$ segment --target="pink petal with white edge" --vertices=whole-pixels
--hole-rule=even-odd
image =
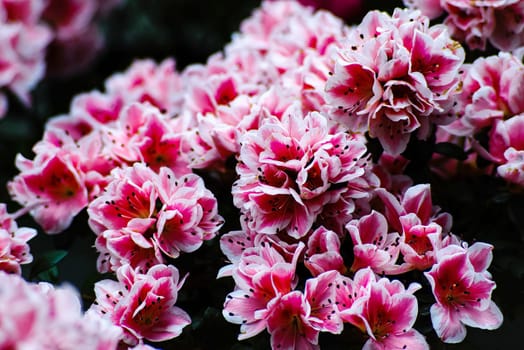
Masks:
[[[293,291],[283,296],[278,301],[273,311],[268,319],[268,331],[271,335],[271,344],[273,349],[285,349],[289,350],[302,349],[318,349],[318,336],[319,332],[312,327],[307,320],[309,318],[310,308],[309,304],[305,299],[303,294],[297,291]]]
[[[493,246],[489,244],[481,242],[477,242],[468,248],[467,254],[469,259],[473,266],[476,272],[485,272],[491,263],[493,256],[492,249],[493,251]]]
[[[466,336],[466,328],[460,321],[458,315],[454,312],[438,304],[431,305],[430,311],[432,324],[439,338],[446,343],[459,343],[463,341]]]
[[[488,308],[481,311],[477,309],[473,308],[467,308],[461,311],[461,321],[466,325],[472,327],[489,330],[493,330],[498,328],[502,325],[503,321],[503,316],[500,310],[496,304],[492,301],[491,301]]]
[[[399,293],[391,296],[391,305],[389,310],[389,314],[391,318],[395,320],[395,325],[391,328],[398,333],[402,333],[404,329],[408,329],[412,328],[416,320],[418,312],[418,306],[416,297],[414,295],[405,293]]]
[[[338,314],[335,302],[336,298],[335,291],[336,279],[340,274],[336,271],[327,271],[314,278],[306,280],[305,293],[305,297],[311,306],[311,314],[309,320],[314,328],[320,331],[324,331],[336,334],[342,333],[343,323]]]
[[[373,86],[376,80],[374,71],[358,63],[352,63],[347,65],[336,64],[334,75],[327,81],[326,90],[328,99],[332,105],[341,107],[350,111],[354,111],[358,109],[363,108],[373,95]]]

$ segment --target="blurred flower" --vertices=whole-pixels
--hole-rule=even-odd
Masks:
[[[82,315],[80,299],[76,291],[69,287],[54,287],[48,283],[32,284],[24,281],[21,277],[14,275],[8,275],[0,271],[0,334],[0,348],[5,349],[9,348],[40,349],[76,349],[103,350],[116,349],[121,335],[119,328],[95,315]]]

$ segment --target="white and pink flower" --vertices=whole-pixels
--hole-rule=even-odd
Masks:
[[[88,203],[88,194],[84,182],[85,174],[78,169],[79,157],[65,152],[54,153],[52,149],[50,153],[41,153],[32,161],[19,155],[16,160],[17,167],[23,172],[13,179],[8,185],[11,196],[22,205],[30,209],[30,213],[46,232],[51,234],[60,232],[70,225],[73,219]]]
[[[491,294],[496,285],[491,279],[491,274],[487,271],[492,259],[492,246],[484,243],[475,243],[467,249],[458,245],[451,245],[437,252],[437,262],[430,271],[424,274],[431,285],[432,290],[437,302],[431,306],[430,312],[433,326],[438,336],[446,343],[457,343],[463,341],[466,335],[466,326],[490,330],[498,328],[502,324],[503,318],[501,311],[491,299]]]
[[[363,274],[370,278],[362,280],[368,282],[360,290],[361,295],[355,299],[351,306],[341,312],[341,317],[370,336],[363,349],[418,349],[430,349],[423,335],[413,328],[418,312],[417,298],[412,294],[422,286],[415,283],[411,284],[407,289],[398,281],[390,281],[386,278],[377,279],[368,268]]]
[[[249,338],[263,331],[267,326],[267,320],[277,300],[282,296],[292,291],[298,282],[295,276],[296,264],[302,249],[297,249],[291,261],[286,260],[277,250],[268,244],[262,244],[257,247],[249,248],[244,250],[239,260],[228,267],[222,268],[219,277],[231,275],[235,281],[236,285],[235,290],[228,295],[224,304],[223,315],[228,322],[241,325],[240,329],[239,340]]]
[[[297,105],[292,105],[287,110],[281,120],[275,117],[267,118],[259,129],[247,132],[241,139],[242,144],[237,171],[240,176],[233,188],[234,204],[253,218],[250,228],[260,233],[271,234],[283,232],[294,238],[304,237],[308,232],[326,204],[336,202],[344,192],[348,192],[350,197],[357,198],[372,186],[374,178],[370,175],[365,146],[359,139],[342,132],[331,132],[326,118],[321,114],[314,112],[304,116]]]
[[[156,342],[172,339],[180,335],[183,328],[191,323],[191,318],[187,313],[176,305],[179,291],[185,281],[185,277],[181,279],[178,271],[174,266],[159,264],[153,267],[145,274],[139,272],[128,265],[124,265],[117,270],[118,281],[108,280],[99,281],[95,285],[96,301],[87,312],[93,312],[110,321],[116,326],[120,327],[124,333],[123,341],[130,345],[136,345],[144,339]]]
[[[346,125],[351,130],[368,131],[370,136],[378,138],[387,153],[398,155],[404,151],[412,133],[417,132],[417,137],[424,139],[430,134],[432,124],[445,124],[451,121],[444,113],[448,99],[456,94],[459,81],[459,71],[464,59],[464,52],[461,46],[452,40],[442,26],[429,26],[429,19],[416,11],[402,10],[396,9],[392,17],[382,12],[375,11],[367,14],[360,25],[348,35],[347,44],[339,52],[333,75],[328,81],[326,87],[328,101],[334,108],[333,117]]]
[[[444,22],[455,39],[465,43],[472,49],[485,50],[488,41],[499,50],[510,51],[521,47],[524,43],[524,27],[522,20],[524,13],[524,7],[521,1],[517,0],[478,1],[456,0],[403,0],[407,7],[419,9],[425,15],[434,19],[445,13],[446,15]]]
[[[213,239],[224,221],[218,214],[217,202],[213,194],[205,188],[203,180],[194,174],[177,177],[170,169],[163,167],[158,174],[141,162],[132,167],[122,169],[118,168],[111,173],[112,177],[104,193],[89,204],[88,210],[90,226],[97,235],[96,246],[100,253],[98,264],[99,271],[104,272],[115,270],[120,266],[128,263],[145,271],[155,264],[165,262],[165,255],[175,259],[182,252],[192,252],[199,248],[205,240]]]

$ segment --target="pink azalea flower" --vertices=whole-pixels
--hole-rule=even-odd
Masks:
[[[433,327],[440,338],[447,343],[459,343],[466,337],[466,326],[484,329],[496,329],[502,324],[503,316],[499,309],[491,299],[491,294],[495,286],[495,282],[491,280],[491,275],[486,270],[490,263],[492,246],[482,243],[477,243],[466,249],[457,245],[451,245],[437,252],[437,262],[430,271],[424,274],[430,283],[436,302],[430,309]]]
[[[420,10],[424,15],[431,19],[435,19],[444,13],[444,10],[441,5],[441,0],[403,0],[406,7]]]
[[[117,270],[118,281],[103,280],[95,284],[96,301],[89,310],[98,314],[109,320],[124,331],[124,341],[130,345],[135,345],[143,339],[157,342],[172,339],[180,335],[184,327],[191,323],[191,319],[187,313],[175,305],[178,297],[178,293],[185,279],[180,279],[178,270],[172,265],[167,266],[161,264],[153,266],[145,275],[141,273],[126,264]]]
[[[403,227],[404,239],[400,246],[404,261],[415,269],[424,270],[432,266],[435,262],[435,253],[441,248],[442,242],[442,227],[434,222],[424,226],[419,218],[414,212],[401,217],[400,220]]]
[[[0,87],[8,88],[26,105],[30,105],[31,99],[29,93],[45,74],[45,50],[52,38],[52,31],[40,20],[44,5],[44,1],[25,0],[21,1],[4,0],[0,2],[0,22],[2,29],[0,35],[0,57],[2,61],[2,71],[0,75]],[[2,110],[5,114],[7,108],[7,102],[4,96]]]
[[[61,232],[70,225],[71,221],[80,211],[86,207],[88,200],[88,194],[84,184],[84,175],[77,167],[79,160],[77,156],[64,152],[39,153],[33,161],[28,160],[19,155],[16,160],[17,166],[22,172],[13,179],[8,185],[10,193],[14,200],[29,208],[31,214],[47,233],[52,234]]]
[[[195,126],[195,133],[188,134],[186,138],[189,147],[194,150],[190,154],[192,167],[199,168],[206,168],[225,162],[228,157],[237,153],[240,146],[238,139],[240,134],[247,129],[254,127],[256,123],[255,119],[250,115],[252,100],[251,96],[258,92],[250,91],[251,84],[242,82],[242,77],[234,72],[227,71],[205,77],[205,80],[192,77],[188,80],[191,87],[186,96],[186,108]]]
[[[524,112],[524,103],[522,97],[522,86],[516,82],[524,80],[524,67],[520,59],[513,55],[503,52],[496,56],[482,57],[477,59],[470,65],[466,65],[462,91],[458,98],[457,104],[453,107],[452,112],[461,116],[458,120],[443,128],[453,135],[471,137],[482,129],[490,127],[498,120],[505,119]]]
[[[432,266],[435,262],[435,253],[444,246],[451,244],[446,239],[450,234],[452,218],[449,213],[441,212],[439,207],[432,204],[430,187],[426,183],[409,187],[401,196],[400,201],[392,194],[383,189],[378,189],[376,193],[383,203],[383,211],[391,231],[400,233],[400,237],[397,243],[404,262],[391,272],[396,274],[405,272],[414,269],[424,270]]]
[[[162,166],[170,167],[178,177],[189,172],[188,162],[182,154],[181,135],[173,131],[165,115],[161,114],[157,108],[147,104],[137,103],[133,103],[123,109],[117,123],[111,125],[104,129],[106,142],[109,147],[112,154],[123,162],[143,162],[157,172]]]
[[[285,24],[288,19],[293,16],[302,16],[306,17],[312,15],[312,10],[299,4],[298,2],[290,1],[264,1],[261,5],[249,18],[243,21],[240,28],[240,32],[245,36],[246,40],[251,41],[251,47],[259,48],[263,50],[267,49],[268,43],[275,28]]]
[[[0,202],[0,270],[8,273],[21,274],[21,264],[27,264],[32,262],[33,258],[30,252],[30,246],[26,243],[37,234],[36,230],[28,227],[18,227],[18,226],[15,220],[20,213],[11,214],[7,213],[6,205]]]
[[[90,124],[94,124],[94,129],[101,124],[104,125],[108,124],[118,119],[124,103],[122,99],[115,96],[113,96],[96,91],[88,92],[76,96],[71,103],[69,119],[75,120],[78,118],[85,121]],[[85,136],[88,132],[82,130],[81,136]],[[54,118],[49,121],[46,127],[56,119]],[[74,138],[78,139],[79,137]]]
[[[164,167],[160,172],[159,177],[162,182],[159,187],[159,194],[161,201],[165,204],[158,214],[157,231],[154,235],[154,239],[158,242],[159,248],[167,255],[173,258],[177,257],[180,252],[192,252],[198,249],[204,241],[214,238],[224,221],[218,213],[217,201],[212,192],[205,188],[205,184],[199,176],[192,174],[177,179]]]
[[[348,277],[342,275],[338,275],[335,280],[335,304],[339,312],[341,319],[346,322],[351,322],[356,320],[350,316],[347,311],[351,308],[354,302],[365,295],[369,289],[370,284],[376,282],[376,274],[369,268],[357,270],[352,280]]]
[[[497,168],[497,172],[501,177],[510,182],[523,186],[524,184],[524,151],[511,148],[509,148],[504,152],[505,164],[501,165]]]
[[[308,239],[307,248],[305,252],[304,264],[313,276],[317,276],[324,272],[331,271],[337,271],[344,274],[346,270],[343,259],[340,253],[340,247],[341,243],[339,237],[335,232],[328,230],[322,226],[314,231]]]
[[[246,223],[246,217],[243,221],[241,217],[242,230],[235,231],[231,231],[225,234],[221,235],[220,240],[220,248],[223,254],[227,257],[228,261],[234,264],[238,263],[243,253],[246,249],[255,247],[255,240],[259,239],[260,235],[257,235],[256,232],[250,230]]]
[[[319,349],[318,342],[319,331],[312,326],[309,320],[311,308],[304,296],[300,291],[293,291],[279,298],[274,300],[275,306],[267,322],[268,331],[271,336],[271,345],[272,349],[285,349],[289,350],[298,349]]]
[[[387,153],[398,155],[404,151],[412,133],[416,131],[419,138],[426,138],[429,134],[431,125],[450,123],[449,118],[442,118],[448,99],[457,93],[458,73],[464,59],[464,51],[456,42],[452,41],[446,31],[440,26],[429,27],[429,19],[416,11],[402,10],[396,9],[392,17],[377,11],[368,13],[360,25],[349,34],[347,43],[351,43],[340,50],[332,77],[327,82],[326,89],[328,102],[334,107],[333,117],[345,124],[352,130],[368,131],[370,136],[378,138]]]
[[[307,234],[325,204],[336,202],[344,192],[349,192],[348,197],[357,198],[370,187],[368,178],[372,181],[365,155],[366,149],[363,143],[344,133],[329,133],[327,119],[317,112],[303,116],[297,105],[292,105],[286,112],[281,120],[274,117],[267,119],[259,129],[247,132],[241,139],[242,144],[237,169],[240,177],[233,187],[234,204],[253,218],[250,228],[260,233],[273,234],[282,231],[295,238],[300,238]]]
[[[346,227],[352,239],[353,243],[354,260],[350,270],[355,271],[368,267],[378,273],[393,273],[399,268],[396,264],[399,254],[399,249],[400,235],[396,232],[388,232],[389,230],[386,218],[378,212],[373,211],[368,215],[364,216],[360,219],[349,222]]]
[[[343,327],[343,323],[340,317],[338,308],[336,302],[336,289],[341,287],[339,284],[341,276],[337,271],[333,270],[324,272],[313,278],[308,279],[305,284],[304,297],[310,306],[310,310],[308,320],[311,325],[311,327],[319,331],[328,332],[335,334],[341,334]]]
[[[376,349],[430,349],[424,337],[419,332],[412,328],[417,316],[418,310],[417,300],[413,293],[421,286],[413,284],[406,290],[400,281],[390,281],[385,278],[376,281],[372,280],[367,290],[361,297],[357,298],[350,308],[341,312],[345,319],[370,336],[363,348],[367,350]]]
[[[428,1],[414,0],[403,0],[408,7],[419,9],[425,15],[433,19],[444,13],[448,16],[443,20],[455,39],[465,43],[472,49],[485,50],[488,41],[499,50],[510,51],[522,46],[524,42],[524,27],[521,20],[524,12],[524,7],[520,1],[516,0],[478,1],[474,2],[463,0],[432,0]]]
[[[233,265],[231,274],[236,284],[236,289],[228,295],[224,304],[223,315],[228,322],[241,325],[240,329],[239,340],[246,339],[263,331],[267,325],[267,320],[279,298],[293,290],[297,283],[295,276],[296,263],[302,248],[297,249],[292,261],[288,261],[270,245],[262,244],[256,247],[245,249],[239,261]]]
[[[158,263],[163,263],[165,258],[162,253],[175,259],[182,252],[192,252],[199,248],[204,240],[213,239],[223,222],[217,211],[217,203],[212,193],[206,189],[201,178],[193,174],[178,178],[170,169],[163,167],[158,174],[142,163],[136,163],[133,167],[121,169],[117,168],[112,173],[112,178],[104,193],[89,204],[88,210],[90,226],[97,235],[96,246],[100,253],[97,265],[100,271],[116,270],[119,266],[128,263],[145,271],[150,267]]]

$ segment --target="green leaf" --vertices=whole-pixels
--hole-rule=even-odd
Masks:
[[[33,279],[37,277],[40,277],[45,280],[56,280],[58,276],[58,270],[56,265],[68,254],[68,251],[62,250],[55,250],[44,253],[36,258],[32,266],[30,274],[30,279]]]
[[[453,143],[447,142],[441,142],[434,145],[434,152],[442,155],[451,158],[463,161],[467,159],[467,154],[463,149],[462,147]]]

